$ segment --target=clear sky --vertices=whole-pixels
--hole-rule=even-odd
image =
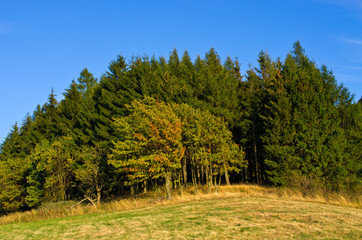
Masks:
[[[342,83],[354,93],[357,101],[362,96],[362,0],[195,0],[138,0],[130,1],[104,0],[40,1],[0,0],[0,142],[2,142],[15,122],[21,123],[28,112],[32,114],[38,104],[45,104],[53,87],[59,100],[72,80],[78,78],[80,71],[86,67],[98,78],[106,71],[110,62],[119,54],[129,58],[136,55],[167,56],[175,48],[182,54],[184,50],[188,50],[193,60],[198,53],[201,57],[213,46],[223,60],[227,56],[238,57],[244,74],[250,64],[255,66],[257,55],[262,50],[267,51],[274,60],[280,56],[283,60],[296,40],[300,40],[308,56],[316,62],[318,66],[325,65],[332,70],[338,82]]]

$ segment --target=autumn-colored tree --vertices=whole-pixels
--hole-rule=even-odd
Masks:
[[[129,184],[134,184],[152,179],[163,178],[165,181],[167,197],[171,200],[171,189],[170,185],[172,176],[181,166],[181,161],[184,151],[181,142],[182,129],[180,120],[172,110],[170,106],[162,102],[158,102],[152,98],[148,97],[140,101],[136,100],[126,106],[131,114],[123,118],[115,119],[114,124],[119,133],[120,140],[113,142],[113,146],[112,152],[109,156],[109,163],[128,175]]]

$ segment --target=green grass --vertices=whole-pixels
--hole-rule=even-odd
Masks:
[[[134,210],[95,214],[23,223],[15,223],[0,226],[0,239],[362,239],[362,209],[309,202],[253,197],[237,198],[226,198],[196,201],[187,203],[179,203],[174,205],[158,206]]]

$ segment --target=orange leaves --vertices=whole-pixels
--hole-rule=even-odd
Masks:
[[[137,139],[141,141],[144,141],[146,139],[143,134],[139,133],[135,133],[134,135],[135,139]]]
[[[115,142],[110,157],[109,163],[125,171],[128,175],[132,175],[132,181],[135,182],[164,176],[166,172],[174,172],[181,168],[181,160],[187,150],[189,159],[191,157],[190,162],[211,166],[216,172],[220,172],[232,165],[236,166],[240,165],[237,161],[241,162],[244,157],[238,146],[232,144],[232,135],[223,119],[216,117],[209,112],[195,109],[187,105],[175,105],[172,107],[168,104],[161,102],[157,102],[152,98],[146,98],[140,101],[133,101],[129,107],[131,114],[121,120],[125,123],[115,127],[127,126],[128,131],[117,131],[123,134],[119,137],[126,140]]]
[[[123,121],[125,124],[116,124],[115,127],[118,128],[125,126],[129,127],[128,131],[118,130],[122,134],[119,139],[128,139],[121,141],[115,142],[110,157],[109,163],[122,170],[128,173],[134,182],[147,180],[148,179],[163,176],[167,168],[174,170],[180,167],[180,161],[184,152],[181,141],[182,137],[181,121],[175,114],[170,106],[162,102],[157,102],[152,98],[146,98],[140,101],[134,100],[128,107],[131,113],[130,115],[120,120],[114,120],[118,123]]]

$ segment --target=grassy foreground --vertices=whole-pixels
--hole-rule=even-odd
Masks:
[[[348,200],[342,196],[321,196],[305,197],[300,192],[287,189],[268,188],[252,185],[235,185],[231,186],[222,186],[219,193],[206,194],[206,187],[200,187],[197,195],[193,194],[192,188],[184,189],[183,194],[175,193],[172,201],[164,200],[162,191],[151,192],[146,195],[105,203],[97,208],[81,204],[75,205],[70,202],[46,206],[26,212],[0,217],[0,239],[195,239],[331,239],[362,239],[362,213],[360,196],[353,201]]]
[[[195,239],[291,239],[362,239],[362,210],[353,208],[316,203],[276,199],[245,197],[247,198],[229,198],[204,200],[180,204],[139,209],[135,210],[77,216],[65,218],[23,223],[11,224],[0,226],[0,239]]]

